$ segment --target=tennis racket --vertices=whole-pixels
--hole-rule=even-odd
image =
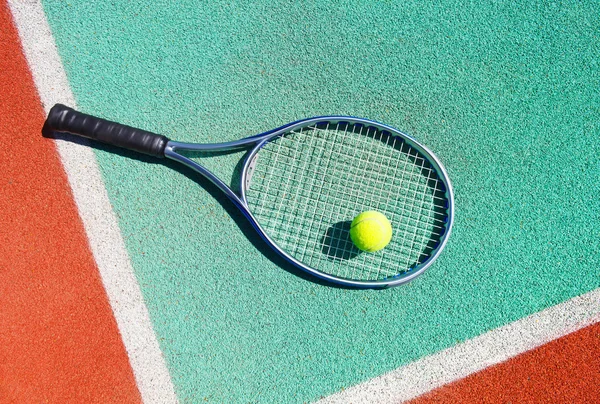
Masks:
[[[453,193],[446,171],[434,154],[414,139],[386,125],[364,119],[342,116],[317,117],[294,122],[270,131],[236,141],[216,144],[196,144],[173,141],[164,136],[81,113],[58,103],[50,111],[44,128],[54,131],[70,133],[159,158],[166,158],[179,162],[205,177],[222,190],[243,213],[261,237],[288,262],[316,276],[331,282],[352,287],[375,288],[394,286],[410,281],[424,272],[441,253],[449,237],[453,221]],[[392,240],[385,249],[372,253],[362,252],[353,245],[349,235],[351,221],[357,214],[369,210],[380,211],[391,221],[393,232]],[[184,154],[231,151],[248,149],[242,169],[239,190],[235,192],[211,172]]]

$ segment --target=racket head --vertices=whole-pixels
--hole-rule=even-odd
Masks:
[[[346,286],[368,288],[380,288],[401,285],[422,274],[437,258],[445,246],[452,228],[454,211],[453,191],[445,168],[432,152],[413,138],[389,126],[362,118],[331,116],[303,120],[255,137],[260,140],[247,156],[241,175],[240,197],[247,210],[247,215],[263,238],[289,262],[322,279]],[[373,209],[384,214],[392,224],[393,235],[389,246],[375,253],[362,252],[353,245],[349,235],[350,223],[357,214]]]

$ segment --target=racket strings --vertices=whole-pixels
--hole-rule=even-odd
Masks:
[[[376,179],[374,183],[365,183],[364,181],[360,184],[364,186],[366,191],[373,191],[382,192],[388,194],[394,191],[394,188],[390,187],[382,187],[382,185],[390,185],[381,179]],[[288,161],[281,161],[283,175],[287,175],[287,169],[293,170],[296,168],[295,164]],[[322,176],[333,177],[333,173],[328,173],[318,172],[308,166],[306,169],[306,174],[310,174],[316,176]],[[404,181],[404,185],[414,189],[422,186],[423,184],[416,182]],[[433,198],[438,199],[441,201],[445,201],[445,197],[441,196],[433,195]],[[423,172],[430,176],[432,176],[431,169],[424,169]],[[271,152],[266,150],[260,154],[263,155]],[[437,183],[438,179],[431,179]],[[402,182],[401,179],[395,182]],[[273,175],[277,175],[276,171]],[[393,162],[390,158],[391,164]],[[361,179],[359,176],[359,182]]]
[[[302,128],[268,142],[258,153],[251,183],[246,193],[249,206],[257,220],[279,247],[301,262],[323,272],[339,277],[364,280],[377,280],[403,273],[426,260],[443,234],[446,226],[444,186],[427,160],[400,138],[371,127],[336,123]],[[361,253],[352,243],[349,236],[350,222],[357,214],[366,210],[377,210],[386,215],[392,223],[394,235],[392,241],[385,249],[375,253]]]
[[[405,200],[410,195],[406,194],[395,194],[396,188],[392,186],[383,179],[378,178],[370,183],[361,182],[361,193],[354,189],[342,188],[337,195],[331,195],[331,197],[336,199],[341,203],[353,198],[358,203],[367,204],[373,200],[371,195],[379,193],[385,198],[397,197]],[[280,180],[286,180],[289,176],[289,170],[294,170],[295,166],[289,162],[282,161],[281,164],[285,169],[278,170],[272,169],[269,175]],[[411,181],[405,178],[401,178],[397,182],[404,185],[408,189],[415,190],[424,185],[420,183]],[[305,175],[310,174],[314,178],[325,175],[321,172],[316,172],[307,168],[299,175]],[[306,192],[304,196],[308,198],[312,202],[318,202],[318,199],[313,199],[316,193],[310,192]],[[275,191],[280,193],[271,195],[277,197],[282,196],[281,189],[272,190],[267,187],[264,192],[271,192]],[[433,219],[440,223],[435,227],[444,228],[444,220],[437,218]],[[442,203],[446,200],[443,196],[439,196],[433,195],[432,197]],[[432,173],[432,169],[427,169],[427,178],[431,177]],[[420,207],[422,209],[428,206],[424,200]],[[361,177],[353,179],[357,181],[361,181]],[[272,153],[266,150],[261,153]],[[358,167],[357,173],[362,168]],[[302,196],[299,191],[298,196]],[[401,161],[397,160],[396,164]],[[404,214],[401,210],[400,214]],[[436,178],[435,182],[439,181]],[[317,194],[322,196],[322,193]]]
[[[281,209],[278,209],[276,217],[276,221],[278,219],[280,212],[281,214]],[[290,178],[288,178],[287,184],[289,184],[290,180]],[[293,224],[297,224],[295,223],[296,221],[294,220]]]
[[[371,162],[370,160],[370,156],[369,156],[363,160],[360,161],[364,161],[367,163],[365,164],[369,164]],[[363,167],[359,167],[359,169],[361,168]],[[372,203],[369,204],[372,205]]]

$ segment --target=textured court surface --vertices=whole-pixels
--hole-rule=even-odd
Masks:
[[[446,250],[426,274],[406,286],[383,291],[336,289],[301,275],[267,249],[233,205],[212,186],[187,171],[96,144],[94,153],[126,256],[145,305],[151,326],[176,396],[180,402],[310,402],[356,386],[358,398],[364,382],[446,353],[475,338],[481,360],[474,375],[451,371],[465,378],[423,396],[420,400],[454,402],[459,395],[503,402],[525,397],[533,403],[563,391],[554,401],[583,402],[597,398],[599,337],[597,324],[496,366],[503,344],[524,347],[513,356],[541,344],[527,342],[532,334],[545,343],[598,320],[600,276],[600,37],[600,9],[597,3],[557,4],[525,2],[497,5],[446,2],[435,7],[416,2],[200,2],[155,3],[123,0],[97,4],[48,0],[41,3],[77,108],[185,141],[202,142],[230,141],[312,115],[345,114],[379,120],[405,131],[429,146],[447,167],[455,189],[457,220]],[[35,86],[27,67],[44,48],[31,46],[25,58],[18,44],[45,22],[38,15],[14,26],[12,17],[34,1],[2,4],[2,105],[3,149],[2,230],[0,335],[2,346],[0,366],[0,401],[122,401],[153,401],[152,374],[163,368],[141,360],[135,338],[140,322],[124,315],[112,291],[119,288],[129,296],[128,283],[108,285],[102,251],[119,251],[110,240],[89,236],[105,225],[89,225],[81,206],[94,206],[94,196],[81,197],[73,178],[90,167],[72,168],[40,134],[47,93],[64,94],[57,86]],[[241,154],[208,159],[206,165],[229,182]],[[528,325],[509,334],[517,340],[477,339],[509,324]],[[563,331],[551,330],[556,315],[535,317],[555,307],[565,308]],[[366,402],[390,402],[398,399],[374,392]],[[34,78],[56,74],[56,69],[32,69]],[[555,306],[582,295],[588,298],[566,306]]]

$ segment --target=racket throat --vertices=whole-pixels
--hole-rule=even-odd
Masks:
[[[247,209],[247,206],[240,196],[233,191],[230,187],[204,166],[181,154],[176,151],[178,142],[169,142],[165,150],[165,157],[171,160],[173,160],[191,169],[210,181],[229,197],[230,200],[240,208]],[[200,151],[200,149],[195,148],[191,151]]]

